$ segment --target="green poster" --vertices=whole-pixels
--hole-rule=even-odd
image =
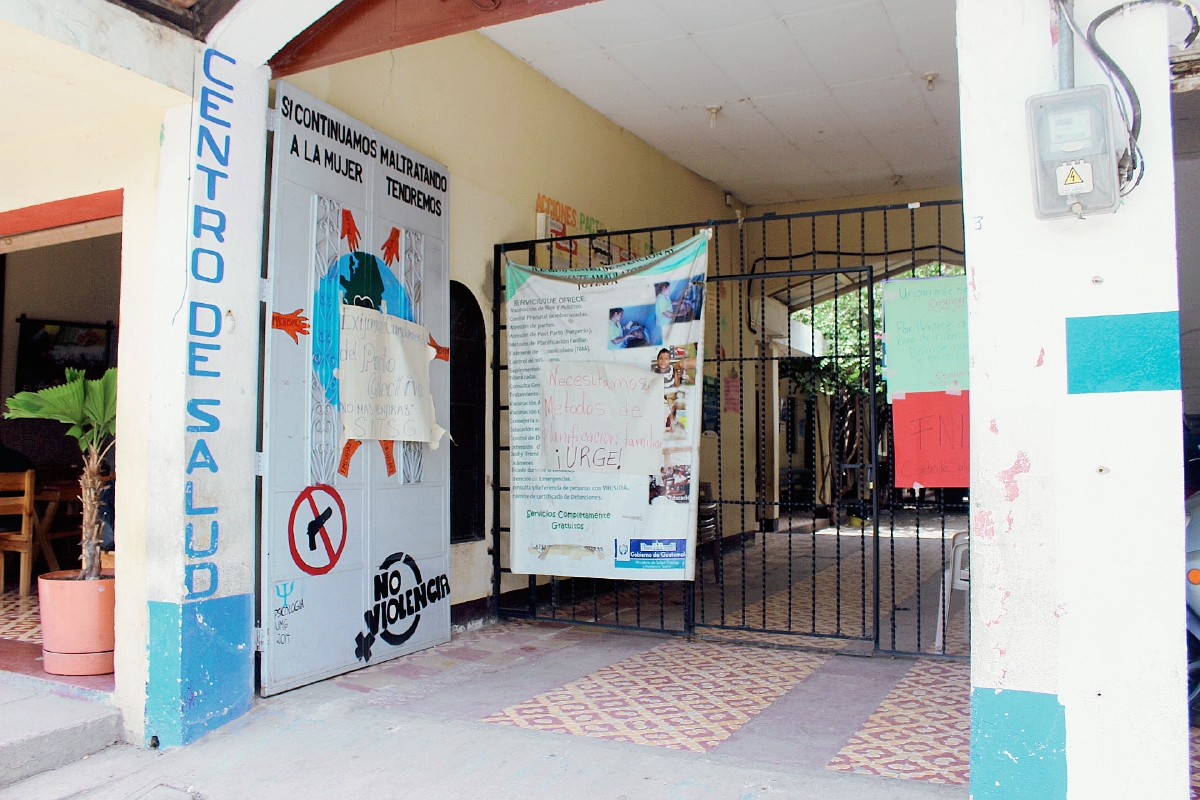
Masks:
[[[883,290],[885,371],[889,397],[916,392],[961,391],[969,389],[968,319],[967,314],[967,280],[965,276],[891,280],[884,282]]]

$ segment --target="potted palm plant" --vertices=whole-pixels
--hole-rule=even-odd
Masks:
[[[83,455],[83,469],[80,478],[80,497],[82,508],[82,569],[46,573],[39,577],[39,597],[43,644],[43,669],[50,674],[75,675],[107,674],[113,672],[115,579],[112,572],[101,569],[101,529],[98,516],[100,492],[104,482],[101,468],[115,441],[117,372],[110,368],[101,379],[87,379],[83,370],[66,369],[66,383],[34,392],[21,392],[8,399],[5,418],[53,419],[70,425],[66,433],[77,440]]]

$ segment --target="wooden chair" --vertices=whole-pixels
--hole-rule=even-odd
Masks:
[[[5,576],[4,559],[7,552],[20,553],[20,568],[19,591],[21,597],[27,597],[30,593],[34,555],[34,526],[35,470],[29,470],[24,472],[0,473],[0,516],[20,516],[20,531],[0,531],[0,589],[4,584]]]

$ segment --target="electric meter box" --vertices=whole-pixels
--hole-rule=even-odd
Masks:
[[[1029,97],[1026,105],[1036,217],[1046,220],[1116,212],[1121,200],[1110,91],[1107,86],[1095,85]]]

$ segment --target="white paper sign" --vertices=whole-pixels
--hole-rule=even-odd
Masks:
[[[340,415],[343,427],[343,439],[418,441],[436,445],[444,431],[435,422],[429,383],[429,363],[437,352],[429,344],[429,333],[425,327],[370,308],[342,305],[341,313],[339,375]]]
[[[548,365],[541,374],[542,436],[540,464],[541,469],[620,474],[652,474],[663,466],[663,424],[666,414],[663,398],[663,378],[656,373],[630,365],[591,361]]]

